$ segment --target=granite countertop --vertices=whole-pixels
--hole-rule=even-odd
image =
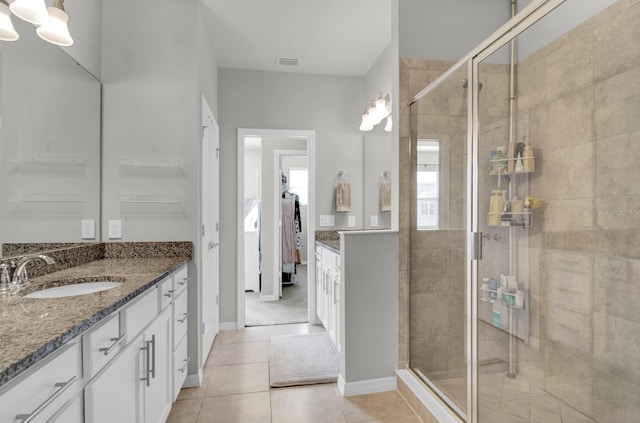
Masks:
[[[165,278],[169,273],[190,260],[188,257],[170,257],[168,258],[115,258],[99,260],[33,278],[17,294],[4,298],[0,298],[0,387],[7,382],[89,328],[93,325]],[[71,297],[46,299],[33,299],[21,298],[27,293],[55,285],[54,281],[71,279],[81,281],[111,280],[122,282],[122,286],[101,292]]]

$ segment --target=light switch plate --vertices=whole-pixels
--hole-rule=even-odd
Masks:
[[[370,222],[370,226],[373,227],[377,227],[378,225],[378,216],[376,215],[371,215]]]
[[[351,215],[349,216],[348,217],[348,227],[350,227],[351,228],[356,226],[356,217]]]
[[[333,215],[320,215],[319,226],[323,227],[334,226],[335,224],[335,216]]]
[[[95,221],[93,220],[82,220],[81,223],[81,238],[84,239],[95,239]]]
[[[108,238],[111,239],[122,239],[121,220],[109,220],[108,223]]]

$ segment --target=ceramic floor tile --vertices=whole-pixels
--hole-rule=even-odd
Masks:
[[[401,421],[405,418],[410,419],[415,417],[413,410],[397,391],[386,392],[346,397],[339,397],[338,400],[349,423],[376,421]]]
[[[197,423],[271,423],[270,397],[269,392],[261,392],[259,393],[254,393],[205,398],[202,403]]]
[[[269,391],[269,366],[267,362],[262,362],[227,366],[214,366],[210,367],[211,376],[206,393],[206,397],[245,393],[260,392]]]
[[[306,387],[290,388],[283,388],[271,391],[272,423],[298,423],[302,422],[309,423],[346,423],[347,421],[343,413],[333,388],[334,384],[328,384],[326,385],[315,385]]]
[[[167,423],[196,423],[202,401],[200,397],[199,399],[192,399],[178,400],[173,403],[171,411],[166,422]]]
[[[220,366],[251,363],[262,362],[268,361],[268,342],[250,342],[252,343],[221,344],[214,347],[205,366]]]
[[[224,344],[267,341],[268,339],[267,332],[268,334],[268,328],[263,326],[264,327],[246,327],[245,329],[232,331],[221,331],[216,338],[216,343]]]

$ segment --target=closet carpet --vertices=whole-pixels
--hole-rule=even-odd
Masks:
[[[295,284],[283,285],[282,296],[279,301],[260,301],[260,293],[250,292],[245,292],[245,326],[260,326],[299,323],[308,322],[307,309],[307,265],[298,265],[295,277]]]

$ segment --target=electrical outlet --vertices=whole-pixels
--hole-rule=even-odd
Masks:
[[[95,239],[95,221],[93,220],[82,220],[81,223],[81,238],[84,239]]]
[[[324,227],[335,226],[335,216],[333,215],[320,215],[319,224],[319,226]]]
[[[108,223],[108,238],[111,239],[122,239],[121,220],[109,220]]]
[[[378,225],[378,216],[376,215],[371,215],[370,222],[370,226],[373,227],[377,227]]]
[[[356,226],[356,217],[351,215],[349,216],[348,217],[348,227],[352,228]]]

